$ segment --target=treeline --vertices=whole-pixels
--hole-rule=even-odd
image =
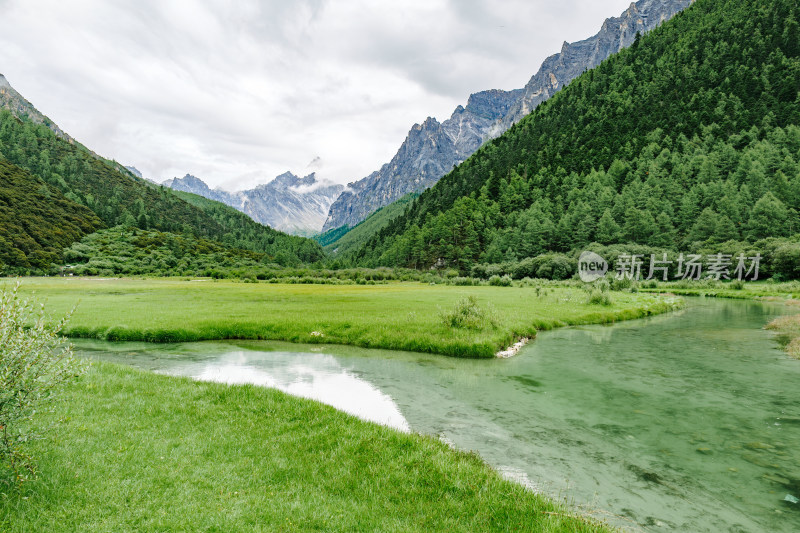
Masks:
[[[290,283],[371,284],[399,281],[441,282],[452,277],[454,273],[440,272],[421,273],[410,269],[367,268],[335,269],[327,268],[324,262],[292,267],[275,263],[271,255],[230,247],[211,240],[199,238],[191,234],[179,234],[119,226],[87,235],[64,251],[65,267],[53,269],[52,274],[88,276],[170,276],[273,281]]]
[[[608,276],[617,277],[629,276],[635,280],[644,281],[649,278],[661,281],[672,281],[704,279],[755,281],[769,278],[779,281],[800,279],[800,239],[769,237],[752,243],[733,241],[718,243],[693,243],[689,249],[678,251],[662,247],[627,243],[607,245],[591,243],[566,253],[548,252],[535,256],[489,263],[477,263],[472,265],[468,273],[471,278],[487,280],[494,276],[507,276],[513,280],[532,279],[565,280],[576,278],[578,270],[578,259],[583,251],[593,251],[608,262]],[[717,277],[711,265],[727,263]],[[740,275],[736,270],[740,257],[745,268]],[[621,274],[616,268],[621,264],[628,264]],[[696,270],[689,267],[690,262],[701,264]],[[631,265],[634,259],[640,266],[634,270]]]
[[[0,155],[39,178],[69,201],[87,208],[107,227],[121,225],[181,234],[190,233],[199,237],[215,240],[233,246],[275,256],[284,263],[291,264],[320,260],[324,254],[320,246],[310,240],[289,236],[257,223],[233,209],[213,202],[196,202],[194,206],[166,188],[153,185],[120,169],[118,165],[99,158],[80,145],[70,143],[58,137],[48,128],[14,116],[3,109],[0,113]]]
[[[405,215],[398,217],[355,254],[359,264],[427,268],[438,262],[468,273],[475,264],[511,263],[549,252],[568,252],[595,242],[605,245],[632,243],[671,250],[687,251],[733,242],[744,248],[766,237],[789,237],[800,232],[800,56],[797,3],[788,0],[700,1],[572,83],[495,141],[490,142],[419,198]]]

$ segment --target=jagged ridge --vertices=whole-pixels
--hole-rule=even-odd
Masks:
[[[184,177],[166,180],[163,184],[173,189],[192,193],[224,203],[246,214],[256,221],[278,230],[297,235],[307,235],[319,233],[324,223],[331,205],[345,187],[323,180],[318,180],[314,172],[302,178],[287,171],[267,184],[260,185],[253,189],[236,192],[230,192],[219,189],[211,189],[203,180],[188,174]]]
[[[498,136],[548,98],[586,70],[596,66],[609,56],[632,43],[637,32],[645,33],[690,5],[693,0],[641,0],[631,5],[621,16],[607,19],[598,34],[585,40],[570,44],[565,42],[560,52],[546,59],[539,70],[523,89],[512,91],[490,90],[471,95],[466,107],[459,106],[449,119],[441,123],[430,117],[421,124],[415,124],[392,161],[364,179],[349,184],[347,189],[332,205],[323,229],[325,231],[347,225],[354,226],[377,209],[394,201],[411,192],[418,192],[429,188],[454,167],[472,154],[487,140]]]

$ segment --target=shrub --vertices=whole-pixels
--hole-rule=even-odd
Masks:
[[[796,279],[800,277],[800,244],[792,243],[790,244],[785,244],[777,248],[774,253],[772,263],[773,264],[774,276],[783,279]]]
[[[611,298],[607,292],[604,292],[599,289],[593,289],[590,294],[588,299],[588,303],[591,304],[609,306],[612,304]]]
[[[632,285],[632,280],[626,277],[619,278],[615,277],[614,278],[611,283],[611,288],[615,291],[620,291],[626,289],[630,289]]]
[[[565,255],[552,253],[554,254],[544,254],[534,258],[534,263],[536,267],[535,277],[540,278],[554,280],[565,280],[573,276],[577,270],[577,261]]]
[[[601,278],[594,283],[594,288],[599,290],[602,292],[607,292],[611,289],[611,285],[608,280],[609,279],[603,278]]]
[[[512,279],[507,275],[502,276],[494,275],[489,278],[489,284],[492,286],[498,286],[507,287],[512,285]]]
[[[44,428],[36,428],[36,416],[51,402],[61,385],[76,378],[84,368],[74,360],[71,345],[59,334],[65,325],[68,317],[51,326],[46,324],[43,306],[38,306],[30,300],[24,300],[18,295],[19,283],[11,290],[3,289],[0,295],[0,484],[19,484],[35,475],[35,466],[32,458],[26,453],[26,443],[39,435]]]
[[[541,265],[541,262],[536,260],[534,257],[530,257],[520,260],[513,268],[513,276],[515,279],[530,278],[536,277],[538,269]]]
[[[447,327],[478,330],[483,329],[487,326],[493,328],[497,327],[497,322],[494,309],[489,305],[485,310],[479,306],[477,300],[473,295],[458,301],[452,311],[440,313],[443,324]]]

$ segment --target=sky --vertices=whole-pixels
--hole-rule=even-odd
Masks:
[[[316,171],[318,177],[343,184],[363,178],[391,160],[412,125],[432,116],[443,122],[473,91],[522,88],[547,56],[559,52],[564,41],[573,42],[596,34],[605,18],[621,14],[631,0],[413,0],[390,2],[383,0],[69,0],[0,0],[0,69],[14,88],[67,132],[100,155],[138,168],[146,177],[158,181],[191,173],[215,187],[236,191],[267,182],[287,170],[302,176]]]

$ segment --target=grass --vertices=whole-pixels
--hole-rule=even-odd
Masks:
[[[34,293],[55,318],[79,304],[65,332],[68,336],[131,341],[173,342],[225,339],[261,339],[308,343],[327,343],[434,353],[465,357],[489,357],[523,337],[534,337],[537,331],[568,325],[615,322],[669,311],[679,305],[679,300],[651,294],[614,292],[612,305],[589,304],[585,291],[575,288],[549,288],[545,290],[530,288],[434,286],[417,283],[395,283],[384,285],[289,285],[224,281],[185,281],[162,279],[122,279],[30,278],[23,281],[22,292]],[[455,307],[458,301],[471,296],[481,306],[491,306],[496,326],[487,321],[481,329],[446,326],[441,316]]]
[[[0,530],[9,533],[35,531],[83,532],[152,531],[575,531],[609,531],[603,526],[571,513],[567,508],[503,479],[474,455],[455,451],[433,438],[404,433],[362,421],[315,402],[252,386],[226,386],[152,374],[120,366],[98,363],[76,383],[67,388],[52,417],[64,417],[56,432],[32,446],[41,468],[39,480],[4,494],[0,484]]]
[[[658,293],[668,292],[674,294],[684,296],[705,296],[736,299],[788,299],[800,297],[800,281],[784,282],[763,281],[739,283],[735,282],[702,280],[696,281],[661,282],[654,283],[654,287],[641,286],[639,290],[643,292]]]
[[[800,360],[800,314],[793,315],[783,316],[775,319],[765,326],[765,329],[772,330],[778,332],[780,336],[778,340],[784,346],[784,350],[791,356]]]

